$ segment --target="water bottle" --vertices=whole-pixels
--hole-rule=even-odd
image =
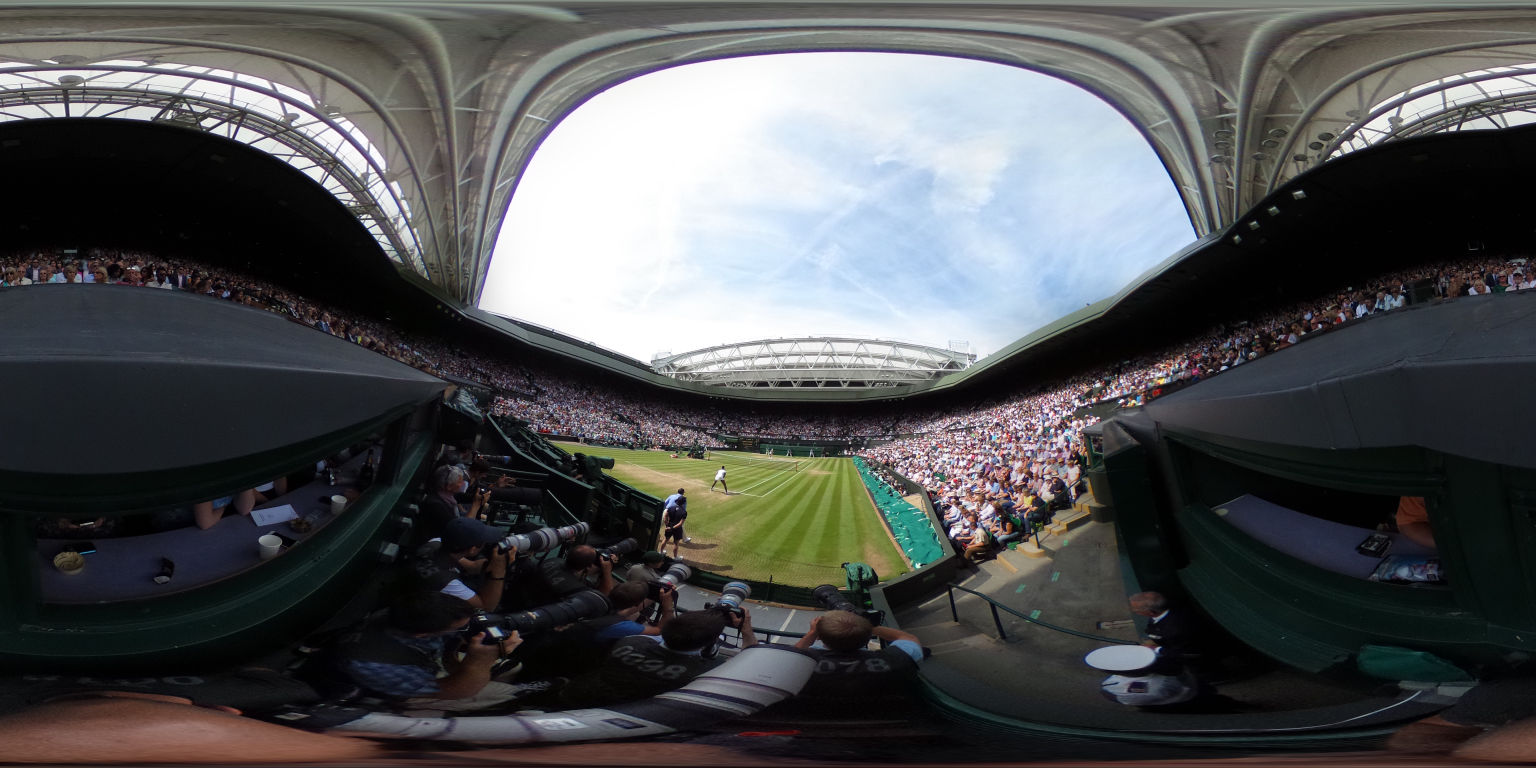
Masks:
[[[370,449],[365,463],[359,472],[357,486],[361,489],[369,487],[375,479],[375,466],[374,451]]]

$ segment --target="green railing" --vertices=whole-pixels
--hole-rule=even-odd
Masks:
[[[999,611],[1005,612],[1022,620],[1051,630],[1078,637],[1104,643],[1134,645],[1136,641],[1112,638],[1071,629],[1037,619],[1001,604],[989,596],[968,588],[955,584],[947,584],[947,588],[953,621],[959,622],[958,612],[953,592],[957,590],[982,598],[989,604],[991,613],[1000,640],[1007,640],[1001,621]]]

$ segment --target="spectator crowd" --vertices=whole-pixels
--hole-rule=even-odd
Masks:
[[[856,414],[815,412],[749,404],[682,404],[667,395],[627,389],[601,381],[537,370],[498,356],[467,351],[446,340],[415,335],[374,319],[343,312],[287,290],[217,266],[123,251],[94,249],[81,252],[39,252],[0,257],[0,287],[72,282],[128,285],[191,292],[262,308],[436,375],[481,383],[498,394],[488,406],[493,415],[515,417],[537,432],[630,447],[722,447],[724,435],[770,439],[842,441],[851,446],[876,444],[861,451],[864,456],[924,486],[944,510],[956,541],[969,541],[982,528],[997,538],[998,511],[1056,504],[1062,485],[1068,500],[1078,489],[1085,453],[1080,431],[1114,408],[1138,406],[1164,386],[1197,381],[1289,347],[1308,338],[1409,304],[1410,285],[1426,286],[1436,300],[1536,289],[1536,275],[1523,258],[1475,257],[1414,267],[1381,276],[1362,286],[1328,292],[1261,316],[1214,328],[1182,344],[1048,385],[1026,386],[1005,399],[921,408],[873,405]]]

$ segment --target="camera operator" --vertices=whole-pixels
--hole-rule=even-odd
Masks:
[[[655,582],[660,579],[666,563],[666,558],[662,553],[655,551],[647,551],[642,555],[641,562],[635,564],[626,571],[625,578],[627,582]]]
[[[738,617],[722,611],[705,610],[687,612],[672,619],[658,636],[640,635],[626,637],[616,642],[598,669],[571,681],[561,692],[559,702],[566,707],[599,707],[647,698],[682,687],[700,675],[723,664],[726,659],[705,652],[712,651],[722,632],[728,626],[739,627],[745,648],[756,644],[748,612],[743,609]]]
[[[654,622],[645,622],[644,617],[650,608],[653,597],[651,585],[643,581],[629,581],[615,586],[609,597],[616,610],[607,616],[580,622],[596,630],[592,637],[595,643],[606,646],[624,637],[635,635],[659,635],[676,614],[676,590],[668,585],[658,585],[654,599],[659,608],[659,612]]]
[[[456,518],[448,521],[441,538],[429,541],[418,550],[412,564],[423,591],[440,592],[463,600],[476,610],[495,611],[501,601],[508,572],[517,552],[514,546],[503,552],[491,545],[502,538],[502,531],[478,521],[467,518]]]
[[[504,475],[490,475],[492,465],[486,458],[477,456],[467,467],[463,467],[468,473],[470,488],[456,498],[463,505],[474,505],[476,495],[488,494],[488,501],[535,506],[540,504],[542,493],[537,489],[516,487],[516,478]]]
[[[490,497],[490,490],[478,491],[471,495],[471,502],[465,507],[458,502],[458,495],[469,493],[471,486],[468,472],[457,466],[445,463],[434,471],[431,490],[421,504],[419,517],[424,534],[429,538],[440,537],[449,521],[462,517],[477,518]]]
[[[587,545],[579,545],[571,548],[564,560],[549,559],[540,564],[540,573],[546,587],[559,599],[584,589],[595,589],[606,596],[615,588],[612,570],[618,560],[617,556],[601,557],[596,549]]]
[[[560,628],[524,647],[520,657],[530,669],[546,670],[568,675],[592,669],[603,660],[616,641],[634,635],[659,635],[676,614],[675,606],[676,596],[672,588],[659,585],[653,598],[651,585],[643,581],[629,581],[616,585],[609,597],[613,610],[606,615],[582,620]],[[644,619],[654,605],[660,610],[653,622]]]
[[[892,628],[874,625],[864,617],[847,611],[835,610],[813,619],[807,632],[794,646],[815,656],[817,664],[813,674],[797,698],[785,703],[789,708],[811,708],[826,711],[848,711],[852,707],[867,709],[872,701],[891,711],[915,705],[914,686],[917,676],[917,665],[923,658],[923,650],[917,636]],[[880,639],[886,646],[878,651],[866,648],[872,638]]]
[[[484,631],[465,638],[464,631],[477,611],[464,601],[436,592],[410,593],[391,606],[385,626],[368,628],[342,639],[336,649],[337,669],[367,692],[393,701],[405,708],[471,711],[495,707],[548,689],[548,684],[515,685],[493,679],[492,670],[498,659],[514,650],[523,641],[515,631],[498,643],[486,644]]]

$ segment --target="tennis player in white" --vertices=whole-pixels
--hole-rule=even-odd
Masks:
[[[728,487],[726,484],[726,468],[723,464],[722,467],[716,472],[714,481],[711,486],[710,490],[713,491],[716,484],[719,484],[727,495],[729,494]]]

